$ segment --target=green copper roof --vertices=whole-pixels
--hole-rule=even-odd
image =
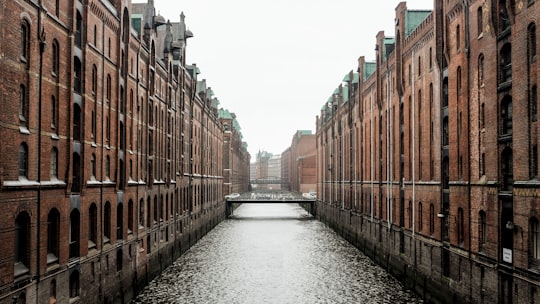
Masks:
[[[348,86],[344,86],[343,85],[341,94],[342,96],[343,102],[347,102],[349,99],[349,88]]]
[[[410,11],[407,11],[406,15],[405,16],[405,36],[407,36],[411,34],[426,18],[428,16],[431,14],[431,11],[423,10],[414,10]]]
[[[374,62],[366,62],[364,66],[364,71],[363,80],[365,80],[368,78],[375,72],[376,68],[376,63]]]
[[[220,103],[218,99],[219,98],[214,97],[212,100],[212,107],[217,108],[218,108],[218,107]]]
[[[226,109],[225,109],[222,108],[218,110],[218,114],[219,118],[226,119],[233,119],[233,118],[230,112]]]
[[[355,83],[359,83],[359,74],[357,73],[353,73],[353,78],[352,82],[353,84]]]
[[[132,14],[131,17],[131,25],[136,31],[136,32],[140,34],[141,32],[141,27],[143,16],[142,14]]]

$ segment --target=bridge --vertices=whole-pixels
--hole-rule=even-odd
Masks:
[[[267,203],[297,203],[308,211],[310,214],[315,215],[316,210],[315,206],[317,197],[309,195],[304,195],[301,193],[282,190],[257,190],[250,192],[246,192],[239,194],[233,194],[225,196],[226,202],[226,210],[227,216],[232,215],[234,209],[233,204],[243,204],[250,203],[248,204]]]
[[[282,179],[269,178],[267,179],[260,179],[250,180],[250,184],[276,184],[287,185],[290,183],[286,180]]]

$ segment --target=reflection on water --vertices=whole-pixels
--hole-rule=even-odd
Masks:
[[[234,212],[234,216],[217,226],[181,257],[158,278],[150,283],[134,301],[134,303],[319,303],[422,303],[411,292],[403,289],[402,285],[354,247],[323,224],[315,220],[306,212],[296,204],[259,204],[255,205],[242,205]]]

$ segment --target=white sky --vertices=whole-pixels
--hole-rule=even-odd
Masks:
[[[220,106],[236,113],[253,162],[258,150],[265,150],[274,154],[280,154],[290,145],[294,133],[298,130],[310,130],[315,133],[316,116],[320,114],[321,107],[350,70],[356,71],[358,57],[364,55],[369,62],[375,58],[374,46],[376,34],[383,29],[387,36],[394,36],[395,9],[400,1],[394,0],[363,1],[357,0],[155,0],[156,12],[173,22],[178,22],[180,13],[185,12],[187,26],[195,36],[188,40],[187,64],[196,63],[200,70],[199,80],[205,79],[220,101]],[[408,0],[407,9],[433,9],[433,0]],[[138,0],[132,2],[147,2]]]

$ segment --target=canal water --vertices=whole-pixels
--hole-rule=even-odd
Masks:
[[[146,287],[132,303],[274,303],[413,303],[423,303],[420,299],[358,250],[322,223],[314,219],[303,209],[296,204],[244,204],[234,211],[234,215],[217,226]]]

